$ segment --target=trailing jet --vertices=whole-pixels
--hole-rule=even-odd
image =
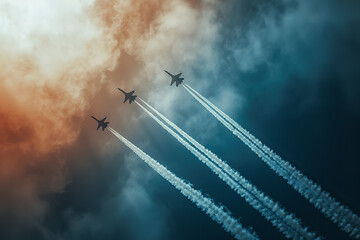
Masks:
[[[174,75],[165,70],[166,73],[171,76],[172,80],[171,78],[171,82],[170,86],[172,86],[173,83],[176,82],[176,87],[183,82],[184,78],[180,78],[180,77],[182,73],[180,73],[176,75]]]
[[[99,120],[95,118],[96,117],[90,116],[98,122],[97,131],[101,126],[103,131],[104,131],[107,126],[108,126],[109,122],[105,122],[106,118],[107,117],[103,118],[105,119]]]
[[[131,104],[134,100],[135,102],[135,100],[137,96],[135,95],[133,95],[135,91],[134,89],[133,91],[126,93],[128,92],[123,91],[122,89],[118,88],[119,90],[120,91],[124,93],[125,97],[124,102],[122,103],[124,103],[128,100],[129,100],[129,104]]]

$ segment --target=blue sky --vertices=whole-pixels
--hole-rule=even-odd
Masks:
[[[256,1],[230,0],[217,3],[212,1],[190,2],[192,10],[178,9],[176,14],[184,13],[184,29],[179,29],[178,36],[164,37],[160,34],[151,35],[139,49],[128,47],[121,53],[115,70],[107,73],[104,83],[89,103],[89,112],[108,116],[112,127],[180,177],[190,181],[194,186],[226,206],[243,225],[253,229],[261,239],[284,239],[282,235],[254,209],[217,177],[137,106],[121,104],[121,95],[109,93],[108,87],[123,85],[135,88],[138,95],[149,102],[184,130],[227,162],[260,189],[302,220],[303,224],[327,239],[347,239],[346,235],[273,172],[249,149],[214,118],[182,88],[169,87],[169,80],[163,71],[182,72],[186,82],[226,112],[245,128],[356,213],[360,213],[360,196],[357,189],[360,182],[360,168],[358,143],[360,115],[360,22],[358,1],[329,1],[323,2],[286,0],[280,1]],[[62,191],[48,193],[41,196],[47,207],[41,221],[34,228],[19,223],[20,234],[0,226],[6,239],[62,239],[127,239],[131,240],[164,239],[232,239],[232,237],[144,163],[108,132],[96,132],[94,122],[85,117],[77,140],[59,153],[66,158],[66,183]],[[164,15],[158,20],[162,29],[172,28],[172,20]],[[132,79],[130,83],[123,80],[114,81],[120,75]],[[161,45],[168,53],[160,52]],[[164,41],[163,45],[153,44]]]

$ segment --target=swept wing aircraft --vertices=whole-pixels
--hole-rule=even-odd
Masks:
[[[171,81],[170,85],[171,87],[173,83],[176,83],[176,87],[183,82],[184,78],[182,78],[180,77],[182,73],[181,73],[174,75],[165,70],[166,73],[171,76]]]
[[[122,92],[123,94],[124,92],[125,97],[124,102],[122,103],[124,103],[128,100],[129,100],[129,104],[131,104],[134,100],[135,102],[135,100],[137,96],[135,95],[133,95],[135,91],[136,90],[129,91],[131,92],[126,92],[123,90],[119,88],[117,89]]]
[[[96,120],[98,124],[97,129],[98,130],[101,126],[103,131],[104,131],[107,126],[108,126],[109,122],[105,122],[106,118],[106,117],[101,120],[96,119],[94,116],[90,116],[95,120]]]

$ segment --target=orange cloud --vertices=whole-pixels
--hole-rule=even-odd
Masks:
[[[74,143],[78,137],[83,118],[90,107],[91,100],[95,97],[105,80],[112,83],[124,76],[134,77],[138,67],[126,66],[136,61],[147,64],[153,61],[164,63],[173,55],[186,50],[194,51],[199,47],[192,42],[203,38],[198,36],[198,28],[192,24],[203,16],[195,9],[201,5],[192,1],[152,0],[96,1],[78,0],[72,1],[48,0],[20,1],[5,0],[0,3],[0,106],[0,202],[0,212],[17,222],[22,221],[27,224],[35,224],[41,220],[46,209],[46,203],[41,197],[47,194],[62,191],[66,183],[66,176],[64,168],[66,160],[62,155],[62,150]],[[120,51],[127,52],[120,58]],[[123,71],[111,73],[115,69]],[[175,45],[178,50],[173,52]],[[158,57],[153,56],[160,52]]]
[[[46,194],[62,191],[66,182],[66,176],[64,170],[65,159],[60,155],[62,149],[72,144],[76,139],[80,130],[81,119],[88,108],[89,102],[96,89],[104,80],[103,72],[114,69],[119,55],[116,45],[116,41],[104,26],[100,17],[89,14],[91,6],[85,1],[79,0],[70,2],[37,0],[32,2],[4,1],[0,4],[0,63],[2,67],[0,71],[0,147],[0,211],[10,227],[14,222],[29,225],[33,225],[40,221],[46,209],[46,204],[42,198]]]

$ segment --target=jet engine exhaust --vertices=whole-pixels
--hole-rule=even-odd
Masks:
[[[203,96],[185,83],[184,87],[192,96],[236,136],[241,140],[256,154],[273,170],[280,176],[284,178],[290,186],[291,186],[310,202],[327,217],[340,227],[344,231],[348,233],[351,237],[358,239],[360,238],[360,218],[347,207],[338,202],[327,192],[321,189],[321,187],[305,176],[288,162],[284,160],[278,155],[251,134],[232,119]]]
[[[229,212],[224,211],[224,207],[218,206],[214,203],[212,199],[206,197],[198,190],[194,189],[191,185],[180,178],[170,171],[165,167],[149,156],[109,126],[109,131],[120,140],[128,147],[139,157],[160,175],[170,183],[177,189],[186,197],[194,203],[203,211],[213,220],[222,226],[225,230],[233,235],[237,239],[259,239],[256,235],[243,228],[241,224],[228,213]]]
[[[316,234],[308,232],[306,228],[302,227],[300,221],[280,207],[280,205],[265,195],[247,180],[225,162],[223,161],[216,155],[199,143],[150,105],[140,98],[138,99],[156,114],[166,123],[174,129],[184,138],[192,144],[204,154],[207,156],[205,157],[201,153],[193,151],[188,143],[182,139],[181,143],[213,171],[217,175],[224,181],[236,192],[242,197],[252,206],[257,210],[269,221],[283,233],[287,238],[296,239],[316,239]],[[181,137],[175,133],[178,136],[175,136],[173,131],[158,118],[151,113],[138,103],[139,106],[145,111],[166,130],[177,139]],[[212,161],[215,164],[216,168],[213,167]],[[206,157],[208,157],[212,162],[209,161]]]

